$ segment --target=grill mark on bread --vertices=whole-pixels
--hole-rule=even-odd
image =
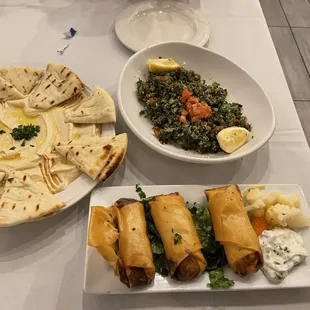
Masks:
[[[107,180],[120,165],[122,163],[125,152],[125,149],[122,150],[122,151],[116,158],[112,164],[106,172],[105,175],[100,179],[103,181]],[[112,162],[115,157],[115,153],[113,154],[112,154],[107,164],[107,166]]]

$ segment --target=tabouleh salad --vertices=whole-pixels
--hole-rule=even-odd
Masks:
[[[216,153],[223,150],[227,153],[231,153],[235,151],[247,142],[250,136],[251,125],[243,114],[241,104],[227,101],[227,90],[221,87],[219,83],[215,82],[210,85],[196,72],[183,68],[172,59],[158,59],[151,59],[148,61],[149,69],[149,75],[146,81],[140,79],[137,83],[137,95],[144,108],[139,114],[149,119],[153,124],[153,130],[155,135],[162,144],[174,144],[186,150],[191,150],[202,154],[209,153]]]

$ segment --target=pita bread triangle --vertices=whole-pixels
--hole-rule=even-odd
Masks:
[[[0,76],[7,81],[13,85],[18,91],[24,95],[28,95],[34,86],[35,84],[39,79],[43,71],[26,66],[19,66],[13,67],[14,66],[10,67],[0,68]]]
[[[112,98],[106,91],[101,88],[97,86],[92,90],[92,95],[86,98],[75,111],[67,114],[66,117],[65,122],[80,123],[116,123],[116,117],[115,106]]]
[[[85,148],[88,147],[101,147],[107,145],[111,145],[112,149],[110,153],[107,161],[103,168],[100,172],[99,177],[100,180],[105,181],[118,167],[123,161],[126,153],[128,141],[127,134],[123,133],[113,137],[99,137],[95,136],[83,137],[81,139],[74,141],[60,142],[56,144],[55,149],[63,155],[62,150],[67,150],[72,146],[81,146]],[[66,152],[64,156],[66,157]],[[83,171],[87,173],[86,171],[82,170]],[[78,167],[78,165],[74,164]]]
[[[126,133],[124,133],[118,135],[114,137],[113,149],[108,161],[106,165],[101,172],[99,176],[100,180],[103,181],[107,180],[113,173],[122,163],[125,157],[127,149],[128,141],[128,137]]]
[[[47,65],[46,71],[42,77],[34,88],[29,95],[26,105],[29,110],[31,109],[41,111],[45,111],[55,106],[60,104],[77,95],[83,90],[85,89],[85,86],[75,73],[68,68],[59,64],[51,63]]]
[[[55,212],[66,205],[55,196],[49,192],[47,188],[31,179],[28,175],[20,171],[13,171],[9,176],[5,184],[4,190],[0,200],[0,226],[6,226],[31,220]]]
[[[78,168],[85,173],[94,180],[96,179],[106,164],[109,159],[110,155],[112,151],[112,146],[109,144],[103,144],[99,145],[91,144],[78,144],[73,142],[73,143],[61,146],[55,146],[55,149],[62,155],[66,158]]]
[[[24,95],[17,90],[13,85],[1,77],[0,78],[0,103],[9,100],[13,100],[20,99],[24,98]]]

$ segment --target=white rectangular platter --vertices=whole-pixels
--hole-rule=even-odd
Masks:
[[[151,285],[134,288],[128,288],[123,284],[119,280],[114,274],[113,270],[105,261],[95,248],[90,247],[86,244],[86,255],[84,281],[84,290],[86,293],[99,294],[121,294],[144,293],[183,292],[207,292],[212,290],[206,286],[209,281],[208,273],[204,273],[201,277],[193,281],[187,282],[179,282],[156,274],[155,279]],[[235,274],[227,266],[225,269],[225,276],[235,281],[235,285],[230,290],[282,289],[287,288],[310,287],[310,257],[303,263],[297,267],[279,284],[270,283],[265,277],[261,271],[253,275],[242,278]],[[217,185],[167,185],[163,186],[141,186],[147,196],[177,192],[183,196],[185,200],[191,203],[206,204],[206,200],[203,190],[216,187]],[[123,187],[117,187],[99,188],[93,191],[90,202],[90,206],[111,206],[114,202],[120,198],[132,198],[139,199],[134,186],[127,186]],[[305,216],[310,217],[310,210],[300,185],[266,185],[265,193],[275,190],[280,191],[287,195],[297,194],[301,201],[301,211]],[[310,229],[298,230],[304,241],[307,250],[310,251]],[[253,184],[247,185],[239,185],[242,192],[248,188],[254,186]]]

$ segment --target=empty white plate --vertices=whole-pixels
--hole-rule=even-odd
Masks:
[[[198,11],[185,4],[174,1],[143,1],[132,5],[125,9],[118,17],[115,24],[115,32],[120,41],[128,48],[136,52],[148,46],[169,41],[178,41],[190,43],[195,45],[202,46],[208,42],[210,34],[210,27],[205,17]]]

